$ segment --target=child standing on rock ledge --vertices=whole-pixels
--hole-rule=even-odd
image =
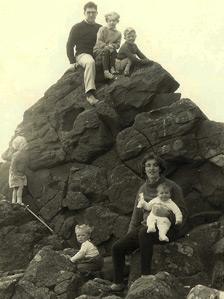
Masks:
[[[14,204],[18,204],[23,205],[22,198],[23,189],[27,184],[27,178],[25,174],[26,163],[27,159],[27,152],[26,152],[28,145],[26,139],[22,136],[18,136],[13,140],[12,144],[12,148],[14,152],[13,151],[9,172],[9,187],[13,189],[12,196],[12,203]]]

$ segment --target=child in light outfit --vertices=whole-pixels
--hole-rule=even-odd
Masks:
[[[120,73],[124,72],[124,75],[128,76],[130,73],[130,69],[132,65],[136,65],[137,64],[141,65],[145,65],[150,63],[150,61],[139,49],[135,43],[136,36],[136,32],[133,28],[129,27],[124,31],[124,36],[125,42],[121,47],[118,52],[117,58],[115,63],[116,67],[116,68]]]
[[[96,247],[90,240],[91,234],[93,230],[93,228],[88,225],[84,224],[80,225],[76,225],[75,227],[75,231],[77,240],[81,245],[81,247],[79,251],[72,257],[70,257],[71,262],[76,263],[77,265],[78,270],[82,272],[89,271],[97,271],[101,269],[103,264],[103,260],[99,253],[98,249]]]
[[[115,60],[117,55],[117,50],[120,46],[121,40],[121,34],[116,28],[116,26],[119,21],[120,16],[115,12],[113,12],[105,15],[105,19],[107,23],[107,26],[100,27],[98,32],[97,35],[97,39],[96,44],[94,47],[93,52],[96,59],[98,58],[102,59],[102,63],[104,72],[104,77],[107,79],[115,79],[114,74],[116,74],[115,64]]]
[[[12,145],[13,152],[9,171],[9,187],[13,189],[12,196],[12,202],[13,204],[17,203],[18,204],[23,205],[22,198],[23,189],[27,184],[27,178],[25,174],[26,163],[27,159],[27,149],[28,145],[26,140],[24,136],[18,136],[13,140]]]
[[[157,188],[157,197],[148,202],[144,201],[143,193],[140,194],[140,199],[137,206],[139,208],[143,208],[151,212],[147,218],[147,228],[148,226],[147,232],[155,232],[157,226],[159,233],[159,240],[169,242],[169,238],[166,235],[170,228],[171,224],[170,220],[166,217],[161,217],[164,210],[170,211],[174,213],[176,221],[175,224],[178,225],[182,223],[182,219],[183,217],[181,212],[179,208],[170,197],[170,187],[166,184],[160,184]]]

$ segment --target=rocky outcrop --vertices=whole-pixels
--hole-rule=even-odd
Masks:
[[[17,273],[19,274],[8,275],[0,278],[0,298],[5,299],[11,299],[15,290],[15,286],[18,281],[23,275],[23,273]]]
[[[17,269],[21,269],[26,268],[32,258],[39,243],[44,242],[44,239],[47,237],[48,233],[44,226],[39,223],[32,218],[22,207],[16,205],[12,207],[11,204],[6,201],[0,201],[0,215],[1,219],[0,224],[0,237],[2,241],[0,243],[0,265],[1,271],[9,271]]]
[[[74,225],[81,223],[88,223],[94,227],[93,240],[99,247],[102,255],[110,255],[111,244],[126,233],[138,188],[143,182],[141,171],[141,161],[146,153],[153,152],[167,160],[167,176],[181,185],[190,214],[188,232],[190,236],[169,245],[158,247],[154,256],[153,265],[153,272],[168,271],[172,274],[180,277],[182,282],[187,285],[206,284],[211,274],[216,282],[220,270],[214,270],[212,256],[216,258],[218,269],[222,260],[213,246],[223,238],[223,220],[218,220],[224,210],[223,198],[224,194],[223,154],[224,150],[224,124],[210,121],[190,99],[183,99],[176,91],[179,85],[175,79],[157,63],[153,63],[149,66],[134,70],[130,77],[118,76],[117,81],[98,83],[97,96],[101,101],[93,108],[85,99],[82,78],[82,70],[66,72],[59,81],[47,90],[43,98],[25,112],[23,121],[18,127],[29,143],[29,154],[27,174],[28,180],[28,188],[24,190],[24,201],[51,226],[57,236],[52,239],[44,228],[19,207],[12,207],[5,202],[3,213],[0,206],[0,234],[5,241],[0,247],[0,263],[5,271],[13,267],[26,268],[37,252],[50,243],[56,251],[64,246],[77,247],[74,235]],[[37,292],[40,297],[50,298],[55,291],[43,282],[41,292],[38,288],[39,282],[27,280],[24,274],[24,283],[20,280],[16,291],[25,294],[29,288],[29,299]],[[11,198],[7,183],[11,142],[6,155],[8,162],[0,164],[0,193],[7,199]],[[138,253],[132,259],[130,282],[137,277],[138,270],[135,266]],[[13,249],[20,254],[22,248],[24,249],[16,260]],[[203,248],[208,248],[208,254],[204,252]],[[61,238],[65,244],[60,243]],[[59,284],[55,282],[54,288]]]
[[[47,247],[45,247],[36,254],[26,270],[24,275],[19,281],[15,288],[15,290],[12,299],[23,298],[31,298],[35,299],[58,298],[70,299],[74,298],[77,294],[78,288],[81,283],[81,279],[79,274],[75,273],[75,269],[73,264],[63,256],[59,253]]]
[[[160,272],[155,275],[151,275],[146,277],[142,277],[138,279],[131,285],[127,295],[125,298],[128,299],[145,299],[149,298],[154,299],[177,299],[184,298],[183,287],[173,276],[166,272]]]
[[[223,257],[224,249],[224,238],[221,238],[213,247],[213,253],[214,259],[212,277],[212,285],[213,287],[223,291],[224,289],[224,261]]]
[[[189,238],[185,238],[169,244],[167,246],[163,246],[159,245],[155,246],[153,262],[152,269],[152,273],[156,273],[159,271],[166,271],[178,278],[179,281],[185,285],[192,286],[200,279],[200,281],[205,283],[209,282],[208,276],[204,268],[204,264],[201,258],[199,250],[200,244],[191,240]],[[140,263],[139,250],[132,255],[131,262],[131,268],[129,278],[129,285],[131,285],[136,279],[140,277]]]

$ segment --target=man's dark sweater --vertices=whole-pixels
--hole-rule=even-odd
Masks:
[[[93,48],[96,42],[97,33],[101,25],[96,23],[92,24],[87,23],[86,21],[83,21],[73,26],[70,32],[67,44],[67,55],[70,62],[71,63],[75,63],[76,61],[74,54],[74,47],[76,47],[76,56],[83,53],[93,55]]]

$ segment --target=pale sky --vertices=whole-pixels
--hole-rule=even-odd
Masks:
[[[125,28],[130,26],[135,28],[137,32],[137,43],[140,49],[151,59],[159,63],[174,76],[181,86],[179,90],[183,97],[187,97],[193,100],[211,120],[223,122],[224,96],[224,5],[223,0],[134,0],[95,0],[98,7],[97,23],[105,24],[104,14],[111,11],[117,11],[121,17],[117,29],[123,32]],[[69,32],[72,26],[83,19],[83,5],[88,1],[72,0],[21,0],[15,1],[0,0],[0,34],[1,38],[0,57],[0,99],[1,103],[0,110],[1,114],[0,131],[0,154],[6,149],[9,141],[17,125],[21,122],[24,111],[37,101],[51,85],[57,81],[69,66],[66,54],[65,47]]]

